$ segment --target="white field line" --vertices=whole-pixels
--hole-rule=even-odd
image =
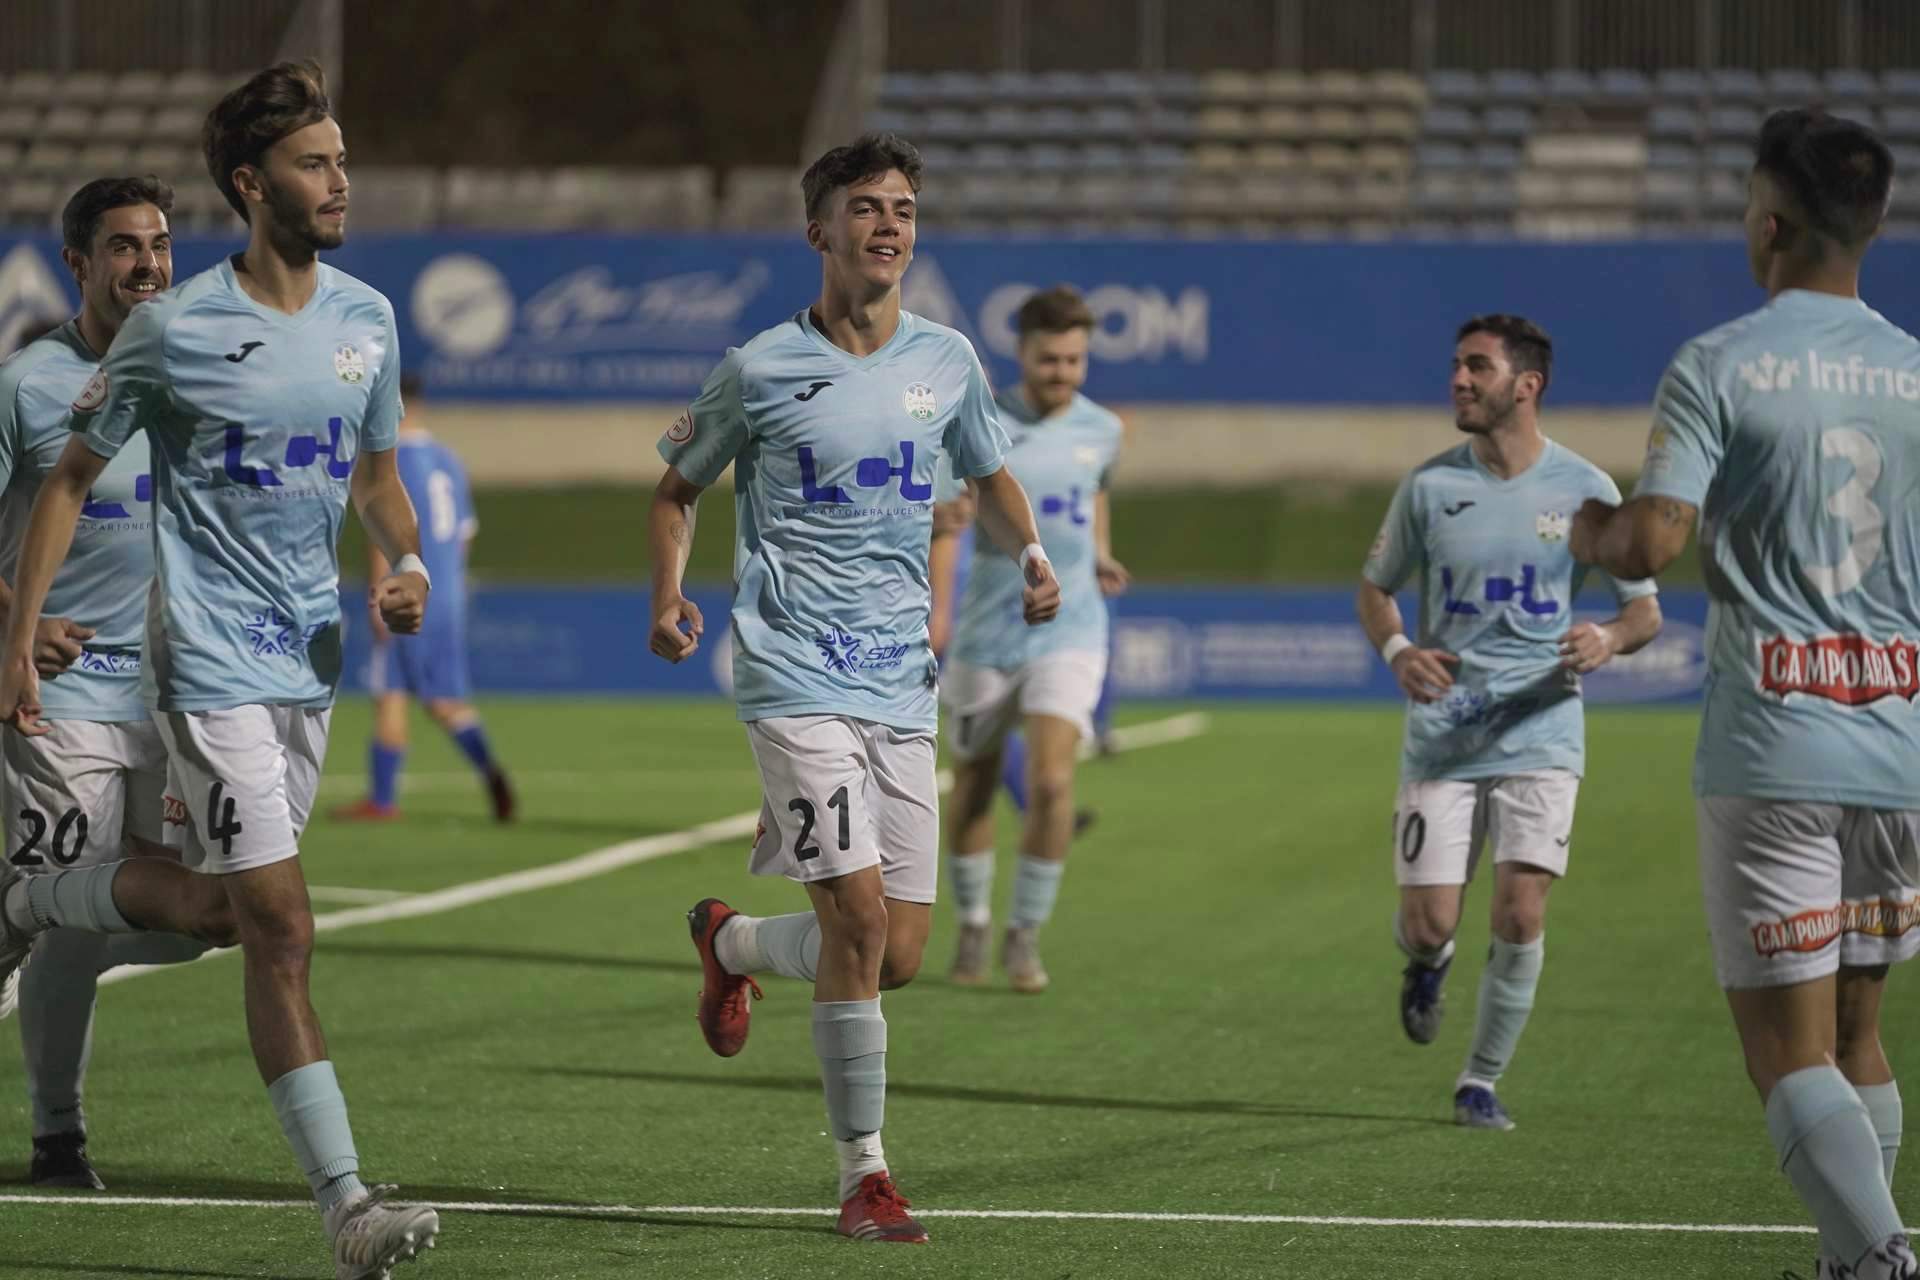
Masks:
[[[1260,1214],[990,1209],[915,1209],[917,1217],[982,1220],[1228,1224],[1384,1228],[1714,1234],[1816,1234],[1813,1226],[1733,1223],[1693,1223]],[[607,1216],[770,1217],[814,1218],[831,1216],[836,1210],[820,1208],[745,1206],[627,1205],[454,1202],[434,1205],[440,1211],[498,1215],[586,1214]],[[70,1207],[77,1206],[311,1210],[311,1201],[102,1195],[71,1196],[0,1194],[0,1204]]]
[[[379,903],[318,915],[313,922],[317,933],[421,917],[588,879],[638,864],[732,840],[745,839],[753,834],[760,815],[755,809],[682,830],[623,842],[552,864]],[[1123,751],[1184,740],[1204,734],[1208,722],[1203,714],[1188,713],[1115,730],[1115,747]],[[101,976],[101,985],[127,981],[147,974],[185,967],[177,966],[123,966]],[[237,952],[237,947],[207,953],[197,963]],[[943,790],[951,785],[951,777],[943,771],[938,782]]]
[[[411,895],[403,891],[329,886],[309,886],[308,893],[311,901],[356,904],[375,904],[397,900]]]

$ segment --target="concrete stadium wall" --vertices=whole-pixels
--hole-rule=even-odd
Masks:
[[[1130,429],[1114,485],[1125,490],[1184,488],[1249,488],[1303,481],[1394,482],[1410,467],[1459,441],[1446,409],[1146,405],[1118,407]],[[585,484],[652,484],[664,469],[654,444],[685,406],[652,402],[621,405],[478,404],[423,405],[422,421],[466,459],[476,485],[534,487]],[[1551,409],[1542,420],[1548,435],[1617,476],[1634,475],[1642,458],[1648,418],[1645,409]]]

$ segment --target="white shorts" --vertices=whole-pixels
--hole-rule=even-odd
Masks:
[[[114,722],[61,719],[48,721],[52,731],[38,738],[4,733],[3,764],[6,818],[5,855],[15,867],[31,872],[116,861],[127,856],[123,836],[132,835],[157,844],[178,846],[180,827],[168,828],[164,820],[168,765],[164,743],[152,720]]]
[[[937,888],[938,816],[935,736],[836,715],[763,718],[746,726],[762,780],[764,833],[751,852],[750,869],[756,875],[778,874],[803,883],[835,878],[878,864],[887,898],[932,904]]]
[[[1426,780],[1404,783],[1397,794],[1393,827],[1395,879],[1400,886],[1466,885],[1470,881],[1490,836],[1497,864],[1515,862],[1536,866],[1558,877],[1566,873],[1579,776],[1562,769],[1549,769],[1475,780]]]
[[[1920,811],[1881,810],[1807,802],[1704,795],[1697,800],[1700,868],[1718,979],[1725,990],[1783,986],[1832,975],[1841,967],[1874,967],[1910,959],[1920,946]]]
[[[1063,650],[1046,654],[1018,668],[1008,670],[953,661],[946,663],[941,675],[940,698],[951,718],[949,740],[956,758],[968,761],[996,751],[1021,716],[1048,715],[1073,723],[1084,740],[1093,736],[1092,718],[1105,677],[1106,653],[1097,651]]]
[[[183,800],[189,822],[182,857],[187,865],[210,874],[232,874],[297,856],[297,842],[312,809],[325,750],[331,710],[256,704],[229,709],[155,713],[170,757],[170,794]]]

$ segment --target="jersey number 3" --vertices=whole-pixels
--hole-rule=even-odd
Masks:
[[[1844,459],[1853,465],[1853,475],[1825,501],[1825,511],[1850,525],[1850,545],[1834,564],[1808,566],[1805,571],[1810,582],[1826,596],[1838,595],[1856,589],[1883,549],[1885,516],[1869,495],[1883,472],[1883,457],[1873,438],[1854,428],[1834,427],[1820,433],[1820,449],[1822,457]]]

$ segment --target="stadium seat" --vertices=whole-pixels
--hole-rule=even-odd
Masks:
[[[1351,147],[1340,142],[1321,141],[1312,143],[1305,149],[1305,161],[1307,170],[1312,173],[1334,176],[1344,176],[1358,170],[1358,153]]]
[[[1248,150],[1248,162],[1252,169],[1267,172],[1294,171],[1304,164],[1301,149],[1284,142],[1264,141],[1255,144]]]
[[[43,71],[30,70],[13,73],[6,83],[8,101],[13,104],[42,107],[53,105],[58,99],[58,78],[51,73]]]
[[[1731,106],[1715,106],[1707,115],[1707,130],[1710,136],[1716,139],[1750,139],[1756,137],[1761,118],[1758,112],[1750,108]]]
[[[1031,136],[1064,142],[1079,140],[1087,134],[1087,122],[1085,114],[1076,108],[1064,106],[1048,106],[1029,113],[1027,128]]]
[[[1497,141],[1488,141],[1478,145],[1473,152],[1475,165],[1483,172],[1508,174],[1521,168],[1521,154],[1519,149],[1510,143]]]
[[[1585,71],[1573,68],[1558,68],[1547,71],[1542,81],[1544,99],[1579,105],[1593,100],[1599,97],[1594,77]]]
[[[1364,120],[1360,113],[1347,107],[1322,105],[1311,108],[1306,123],[1309,136],[1320,139],[1351,141],[1358,139],[1366,132]]]
[[[1002,102],[987,107],[978,119],[976,136],[1011,142],[1025,137],[1029,131],[1030,118],[1027,112],[1021,107]]]
[[[880,76],[878,84],[878,97],[880,101],[897,104],[915,103],[927,100],[930,96],[928,89],[928,76],[913,72],[890,72]]]
[[[1428,107],[1422,119],[1421,136],[1433,139],[1471,139],[1478,134],[1478,123],[1471,112],[1460,107],[1436,104]]]
[[[226,90],[227,86],[220,78],[209,72],[197,70],[184,70],[174,74],[165,90],[165,99],[173,105],[193,109],[202,118]]]
[[[1708,96],[1708,84],[1705,75],[1699,71],[1687,68],[1665,68],[1656,73],[1654,82],[1656,99],[1690,103]]]
[[[1126,149],[1114,143],[1101,142],[1089,144],[1081,149],[1081,167],[1089,171],[1109,172],[1123,170],[1128,162]]]
[[[1598,101],[1617,106],[1641,106],[1650,102],[1654,95],[1653,83],[1645,73],[1633,69],[1611,68],[1598,72],[1595,84],[1595,96]]]
[[[77,160],[77,148],[62,142],[39,140],[31,144],[21,162],[21,170],[27,173],[44,176],[61,173],[73,168]]]
[[[1324,69],[1308,76],[1307,95],[1309,102],[1315,105],[1360,106],[1370,100],[1367,82],[1357,72]],[[1275,73],[1269,73],[1270,80]]]
[[[1871,72],[1852,68],[1829,69],[1823,76],[1825,97],[1829,100],[1873,100],[1881,94],[1881,85],[1878,77]]]
[[[1152,77],[1149,87],[1150,96],[1155,100],[1169,106],[1190,107],[1198,103],[1203,95],[1203,86],[1200,76],[1188,71],[1163,71]]]
[[[1139,128],[1144,135],[1164,141],[1190,142],[1196,137],[1196,124],[1192,114],[1184,110],[1156,105],[1148,110],[1140,117]]]
[[[1096,73],[1097,92],[1105,99],[1131,102],[1149,98],[1153,81],[1143,73],[1126,70],[1109,70]]]
[[[1912,106],[1888,107],[1882,116],[1882,130],[1890,141],[1903,143],[1920,142],[1920,107]]]
[[[1251,133],[1258,138],[1273,138],[1291,140],[1303,139],[1309,132],[1307,115],[1299,107],[1275,104],[1261,107],[1252,118]]]
[[[1712,171],[1745,173],[1751,169],[1754,161],[1753,145],[1730,142],[1717,142],[1705,150],[1705,168]]]
[[[1076,105],[1091,102],[1101,96],[1099,84],[1092,75],[1077,71],[1056,70],[1041,73],[1032,77],[1027,86],[1027,94],[1034,101],[1068,105]]]
[[[1695,170],[1701,161],[1698,148],[1690,144],[1667,142],[1655,142],[1648,149],[1648,168],[1660,170]]]
[[[137,173],[151,173],[177,187],[188,181],[203,181],[207,177],[203,153],[198,148],[186,148],[171,142],[159,141],[145,141],[133,147],[127,160],[131,171]]]
[[[1133,107],[1114,104],[1105,104],[1091,108],[1083,119],[1082,127],[1085,137],[1102,140],[1130,140],[1138,134],[1140,128],[1138,115]]]
[[[1236,105],[1215,104],[1201,108],[1196,117],[1196,133],[1202,137],[1220,139],[1244,138],[1256,131],[1254,121],[1247,111]]]
[[[1464,170],[1472,167],[1472,160],[1467,148],[1457,143],[1448,141],[1429,141],[1420,143],[1414,153],[1416,167],[1423,171],[1447,172]]]
[[[1025,148],[1022,157],[1022,165],[1028,170],[1038,173],[1055,173],[1079,167],[1079,156],[1075,149],[1054,141],[1037,141]]]
[[[124,174],[132,167],[130,161],[133,148],[127,141],[98,140],[81,145],[76,160],[76,168],[89,173],[102,175],[111,174]]]
[[[1369,137],[1402,141],[1411,141],[1419,133],[1419,118],[1411,108],[1397,105],[1375,105],[1365,109],[1363,131]]]
[[[1368,78],[1368,100],[1377,104],[1402,107],[1417,113],[1428,102],[1427,86],[1417,77],[1405,72],[1388,70],[1374,72]]]
[[[929,140],[947,141],[957,143],[965,143],[975,141],[982,133],[980,117],[971,112],[948,107],[942,107],[928,112],[920,127],[923,135]]]
[[[1358,165],[1366,173],[1378,176],[1393,176],[1403,178],[1412,168],[1412,149],[1404,143],[1391,141],[1372,141],[1362,146],[1358,153]]]
[[[25,176],[10,176],[9,181],[0,185],[0,212],[8,224],[25,227],[41,226],[50,227],[57,226],[60,208],[70,193],[45,176],[29,175]]]
[[[64,105],[97,108],[107,103],[112,96],[114,87],[114,77],[105,72],[84,70],[67,73],[61,80],[57,92],[57,101]]]
[[[1430,103],[1474,104],[1480,102],[1484,95],[1484,82],[1481,76],[1473,71],[1448,69],[1431,71],[1426,78],[1426,87]]]
[[[1546,171],[1533,170],[1516,175],[1514,182],[1514,192],[1521,207],[1543,207],[1559,205],[1564,202],[1567,189],[1567,181],[1557,174]]]
[[[895,133],[908,138],[921,135],[923,118],[918,112],[903,108],[884,107],[870,114],[866,122],[866,127],[871,130]]]
[[[1819,77],[1809,70],[1799,68],[1776,68],[1767,72],[1763,81],[1767,99],[1774,102],[1810,105],[1824,100],[1828,94]]]
[[[921,100],[931,103],[955,107],[968,107],[978,105],[990,100],[983,75],[968,71],[944,71],[934,73],[929,77]]]
[[[1486,101],[1531,106],[1542,98],[1542,85],[1540,77],[1532,71],[1516,69],[1499,69],[1488,72],[1484,96]]]
[[[1657,106],[1649,113],[1648,134],[1652,139],[1696,141],[1701,131],[1700,114],[1690,107],[1669,104]]]
[[[1143,172],[1163,172],[1183,169],[1186,165],[1188,152],[1185,148],[1165,143],[1150,142],[1137,147],[1134,152],[1134,164]]]
[[[173,106],[155,113],[148,121],[147,136],[157,138],[165,138],[186,143],[198,142],[209,107],[198,108]]]
[[[1527,108],[1512,106],[1491,107],[1483,116],[1482,127],[1486,136],[1516,141],[1523,140],[1531,132],[1533,124],[1532,113]]]
[[[1766,89],[1758,74],[1749,68],[1723,68],[1714,69],[1708,73],[1708,94],[1717,103],[1746,104],[1758,104],[1766,98]]]
[[[62,105],[53,106],[43,118],[39,127],[40,136],[48,140],[79,143],[93,136],[95,116],[91,108]]]
[[[1271,103],[1295,104],[1303,107],[1330,100],[1317,92],[1310,78],[1297,70],[1271,70],[1257,77],[1257,91],[1261,100]]]
[[[1700,183],[1697,174],[1691,172],[1652,170],[1647,173],[1641,191],[1641,208],[1652,214],[1671,216],[1691,214],[1699,203]]]
[[[1192,148],[1191,161],[1194,168],[1205,171],[1223,171],[1236,172],[1246,167],[1248,160],[1247,154],[1243,148],[1228,143],[1216,142],[1203,142]]]
[[[24,105],[9,104],[0,108],[0,139],[10,139],[25,143],[38,136],[38,129],[41,113],[37,108]]]
[[[1241,105],[1250,104],[1263,96],[1256,80],[1250,73],[1237,70],[1216,70],[1205,73],[1202,78],[1202,100]]]
[[[1879,78],[1882,101],[1905,105],[1920,105],[1920,69],[1889,69],[1881,72]]]
[[[101,112],[95,120],[92,127],[96,136],[130,140],[145,136],[145,124],[151,112],[141,107],[126,105],[113,105]]]

